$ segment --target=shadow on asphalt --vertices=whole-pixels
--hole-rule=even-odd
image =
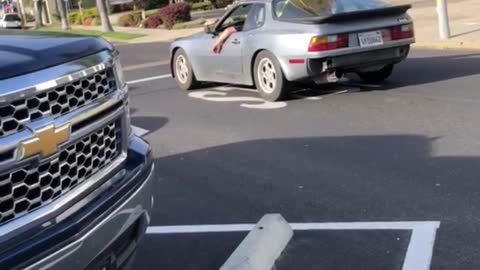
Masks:
[[[157,178],[162,179],[155,190],[157,206],[151,215],[153,225],[181,225],[206,224],[254,223],[266,213],[281,213],[289,222],[387,221],[417,221],[438,220],[442,222],[437,238],[433,261],[433,269],[480,269],[478,246],[480,239],[478,232],[478,208],[480,204],[479,157],[445,156],[433,156],[435,138],[412,135],[386,135],[379,136],[316,137],[254,140],[212,147],[190,152],[159,158],[155,161]]]
[[[392,76],[384,85],[371,87],[367,86],[363,87],[363,90],[393,90],[400,87],[425,84],[438,82],[480,74],[480,54],[474,54],[452,55],[445,56],[416,58],[408,58],[403,62],[397,65]],[[358,85],[362,88],[361,84]]]
[[[131,123],[135,126],[148,130],[148,133],[144,134],[143,136],[147,135],[148,134],[153,133],[158,130],[165,126],[168,122],[168,118],[163,117],[151,116],[132,116],[131,119]]]
[[[296,100],[311,97],[319,97],[333,93],[346,89],[350,92],[354,91],[379,91],[394,90],[401,87],[439,82],[464,77],[480,74],[480,54],[466,54],[462,55],[454,55],[434,57],[416,58],[409,58],[396,67],[391,77],[384,84],[368,84],[364,82],[354,74],[347,74],[347,79],[338,83],[317,85],[313,83],[291,83],[290,88],[291,94],[286,101]],[[244,88],[254,90],[254,87],[209,83],[211,84],[204,84],[199,90],[208,90],[220,86],[228,86],[232,88],[238,87],[239,90]],[[240,91],[228,93],[228,97],[233,97],[245,94]],[[254,93],[247,96],[252,96],[257,95]]]

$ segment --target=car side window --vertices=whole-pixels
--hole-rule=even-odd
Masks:
[[[244,26],[247,20],[248,15],[253,5],[251,4],[246,4],[236,7],[230,14],[219,26],[216,31],[223,31],[228,28],[232,26],[236,28],[237,32],[239,32],[244,30]]]
[[[259,28],[264,25],[265,19],[265,5],[263,4],[255,4],[251,10],[248,16],[243,30],[246,31],[255,29]]]

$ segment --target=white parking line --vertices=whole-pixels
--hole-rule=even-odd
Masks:
[[[436,234],[436,232],[440,225],[440,221],[416,221],[410,222],[350,222],[328,223],[289,223],[293,230],[298,231],[327,230],[411,230],[412,232],[403,265],[402,270],[426,270],[430,269],[431,261]],[[202,233],[233,232],[244,232],[252,230],[256,224],[228,224],[224,225],[193,225],[171,226],[152,226],[147,228],[147,234],[179,234]]]
[[[149,131],[149,130],[144,129],[133,125],[131,127],[134,134],[141,137],[150,132]]]
[[[130,84],[135,84],[144,82],[156,80],[168,78],[170,78],[173,76],[170,74],[166,74],[162,75],[150,77],[145,78],[136,80],[128,81],[127,84],[132,85]]]

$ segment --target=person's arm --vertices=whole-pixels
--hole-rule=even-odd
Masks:
[[[232,26],[227,28],[220,34],[220,35],[215,43],[213,47],[213,52],[219,55],[222,49],[223,45],[228,38],[233,34],[237,32],[236,28]]]

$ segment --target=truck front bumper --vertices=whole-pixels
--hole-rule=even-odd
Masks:
[[[56,225],[5,253],[0,255],[3,261],[0,265],[0,269],[16,269],[81,270],[85,269],[98,270],[105,269],[109,270],[128,269],[133,260],[136,248],[139,242],[144,234],[149,222],[148,212],[153,206],[154,165],[151,156],[149,145],[140,138],[134,137],[129,147],[127,160],[118,173],[114,184],[106,182],[111,185],[99,197],[85,205],[80,202],[76,207],[82,209],[62,223]]]

